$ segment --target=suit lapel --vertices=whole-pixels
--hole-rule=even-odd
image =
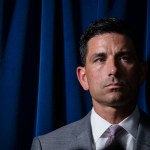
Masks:
[[[83,131],[77,138],[78,145],[79,149],[77,150],[92,150],[92,140],[91,133],[88,132],[90,131]]]
[[[92,150],[92,145],[93,141],[92,138],[93,140],[92,135],[91,126],[90,119],[91,113],[89,113],[80,123],[78,133],[76,131],[77,145],[78,145],[77,148],[78,146],[77,150]]]

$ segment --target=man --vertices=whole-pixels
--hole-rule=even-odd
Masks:
[[[80,49],[82,65],[77,68],[77,76],[80,83],[84,90],[89,90],[92,98],[93,108],[91,112],[81,120],[61,128],[42,136],[36,137],[33,142],[31,150],[90,150],[115,149],[138,150],[150,150],[150,118],[144,113],[140,111],[136,105],[139,86],[141,85],[145,78],[146,70],[145,63],[141,62],[139,51],[139,43],[136,36],[132,33],[132,30],[121,20],[113,18],[108,18],[97,21],[91,24],[82,36],[80,42]],[[114,135],[110,135],[112,129],[110,129],[116,125],[119,131],[115,131]]]

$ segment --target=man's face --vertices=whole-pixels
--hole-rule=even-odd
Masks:
[[[139,86],[143,80],[143,72],[142,65],[138,62],[133,44],[131,40],[125,36],[120,34],[114,33],[107,33],[95,36],[88,41],[88,52],[86,58],[86,63],[85,67],[78,67],[77,72],[78,78],[82,86],[85,90],[89,90],[92,97],[93,103],[98,103],[102,105],[113,106],[119,106],[133,103],[135,104],[136,97]]]

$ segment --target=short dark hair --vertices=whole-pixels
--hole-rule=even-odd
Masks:
[[[137,52],[138,54],[140,48],[141,48],[139,39],[136,33],[137,32],[134,32],[133,28],[124,22],[123,20],[115,18],[108,18],[104,19],[98,20],[89,25],[89,26],[85,32],[82,35],[80,39],[80,48],[81,62],[84,67],[86,63],[86,57],[88,50],[87,44],[89,40],[93,37],[97,35],[100,35],[106,33],[118,33],[126,36],[130,38],[132,41],[134,45]]]

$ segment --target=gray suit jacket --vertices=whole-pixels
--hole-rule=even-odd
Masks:
[[[93,141],[91,128],[90,119],[90,114],[92,113],[90,113],[82,119],[69,125],[63,127],[45,135],[34,138],[32,145],[31,150],[90,150],[94,149],[92,146]],[[141,116],[139,125],[136,143],[135,150],[150,150],[150,117],[145,114],[146,113],[141,112]]]

